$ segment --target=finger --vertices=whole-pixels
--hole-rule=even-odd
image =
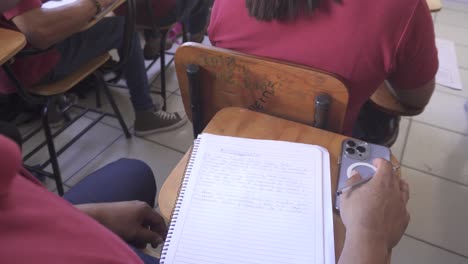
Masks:
[[[372,181],[376,182],[380,182],[383,183],[388,186],[392,186],[398,178],[399,177],[394,177],[393,168],[392,164],[388,161],[384,159],[380,158],[373,160],[374,165],[377,169],[376,173],[373,178]]]
[[[409,194],[410,196],[409,190],[409,186],[407,182],[405,180],[401,179],[400,182],[400,188],[402,195],[403,200],[405,203],[406,205],[409,200]]]
[[[157,233],[149,229],[142,227],[137,231],[137,232],[135,240],[135,244],[138,245],[142,245],[151,244],[153,248],[156,248],[158,245],[164,241],[162,237]]]
[[[357,183],[361,181],[362,180],[362,176],[360,175],[358,171],[354,170],[353,170],[351,174],[352,176],[346,180],[345,185],[345,187],[352,186],[352,185]]]
[[[362,181],[362,177],[357,171],[353,170],[352,172],[352,176],[346,180],[344,189],[345,188],[351,186]],[[350,194],[353,191],[348,191],[339,197],[341,204],[344,204],[346,199],[344,198],[348,198]]]
[[[147,210],[145,210],[144,219],[144,225],[150,226],[151,230],[157,233],[163,238],[165,239],[167,235],[168,230],[164,220],[154,209],[148,206]]]

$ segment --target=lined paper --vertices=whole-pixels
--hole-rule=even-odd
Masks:
[[[180,204],[180,209],[175,221],[171,225],[172,235],[170,241],[165,245],[166,257],[161,263],[256,263],[334,263],[334,250],[328,153],[320,148],[309,145],[285,142],[245,139],[202,134],[192,170],[187,176],[187,187]]]

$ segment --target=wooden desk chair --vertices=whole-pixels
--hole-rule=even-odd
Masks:
[[[165,49],[167,36],[172,27],[179,21],[175,20],[167,24],[165,26],[158,22],[154,15],[152,14],[153,10],[153,5],[152,0],[144,0],[148,11],[149,12],[147,16],[151,19],[151,29],[154,31],[159,31],[161,37],[159,50],[160,58],[160,74],[161,96],[163,100],[163,104],[162,108],[165,112],[167,110],[167,106],[166,85],[166,60],[165,62],[166,47]],[[186,30],[187,26],[182,22],[182,42],[185,43],[188,39],[188,35]],[[194,1],[193,6],[197,6],[204,0],[191,0]],[[154,64],[157,59],[156,59],[151,62],[150,67]]]
[[[101,119],[108,114],[104,113],[83,131],[76,136],[61,149],[56,151],[53,140],[53,138],[62,132],[81,116],[79,116],[70,122],[65,126],[53,135],[49,123],[48,114],[53,98],[60,96],[67,92],[78,83],[93,73],[98,81],[99,88],[102,88],[118,120],[127,138],[131,136],[119,110],[107,85],[103,77],[103,73],[99,68],[110,59],[110,54],[105,53],[82,65],[79,69],[62,79],[58,81],[33,87],[24,87],[18,80],[8,64],[2,65],[5,71],[17,88],[17,92],[29,103],[42,106],[42,127],[44,130],[46,142],[41,144],[34,150],[25,156],[23,160],[26,160],[39,150],[46,144],[51,158],[47,161],[39,166],[38,172],[54,178],[57,186],[57,190],[60,195],[64,194],[62,179],[57,157],[69,147]],[[130,52],[135,23],[135,4],[134,0],[127,0],[127,4],[129,12],[127,13],[124,34],[123,52],[121,54],[120,60],[111,70],[118,70],[126,61]],[[42,171],[51,163],[53,174],[51,175]],[[44,51],[33,51],[25,50],[23,56],[39,53]],[[71,119],[66,114],[65,119]],[[31,134],[25,138],[33,137]],[[18,55],[20,57],[21,51]]]
[[[187,42],[176,51],[175,58],[175,66],[186,113],[193,121],[195,136],[200,133],[213,116],[221,109],[232,106],[241,107],[309,125],[314,125],[316,111],[315,102],[318,95],[328,94],[332,101],[329,106],[327,122],[324,128],[341,134],[348,102],[348,91],[344,83],[334,76],[318,70],[296,65],[239,53],[231,50],[205,46],[197,43]],[[198,74],[193,72],[195,68],[199,69]],[[187,66],[190,70],[187,75]]]

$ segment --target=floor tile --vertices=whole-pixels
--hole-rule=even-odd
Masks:
[[[436,87],[436,91],[453,94],[459,97],[463,97],[468,98],[468,70],[466,69],[462,69],[460,68],[459,70],[463,88],[462,90],[458,90],[450,88],[445,86],[439,85],[437,83]]]
[[[176,94],[172,94],[168,99],[167,103],[167,107],[168,111],[176,111],[185,116],[186,114],[183,102],[181,96]]]
[[[458,64],[461,68],[468,69],[468,46],[466,45],[456,45],[457,62]],[[466,33],[468,36],[468,30],[467,28]],[[468,17],[468,14],[467,15]]]
[[[183,153],[185,153],[193,144],[194,137],[193,134],[192,123],[187,120],[187,123],[181,127],[176,130],[150,135],[144,138],[175,149]]]
[[[423,113],[412,118],[414,120],[430,124],[439,127],[454,131],[465,134],[468,134],[468,113],[465,109],[465,105],[468,101],[468,99],[454,95],[435,91],[430,101]]]
[[[87,126],[93,122],[87,118],[80,118],[69,127],[60,134],[54,141],[55,148],[57,151]],[[34,136],[23,144],[23,156],[25,156],[36,147],[45,140],[44,132],[41,130]],[[26,164],[33,166],[42,163],[48,159],[49,155],[47,147],[43,147],[34,155],[26,161]]]
[[[64,182],[68,179],[107,148],[123,134],[120,130],[99,123],[86,133],[66,151],[58,158],[60,168],[63,182]],[[46,170],[51,171],[50,165]]]
[[[400,242],[393,250],[391,262],[393,264],[439,264],[443,263],[452,264],[468,264],[468,259],[451,253],[444,250],[419,241],[408,236],[404,236]]]
[[[468,257],[468,228],[465,227],[468,222],[468,212],[466,209],[466,201],[468,201],[468,188],[430,175],[406,168],[403,168],[402,173],[403,177],[407,180],[410,187],[410,199],[408,205],[408,209],[411,215],[411,220],[406,233],[409,235]]]
[[[467,29],[463,27],[459,26],[455,26],[437,23],[435,25],[435,32],[437,37],[454,41],[457,44],[468,45],[468,38]]]
[[[159,59],[153,64],[153,66],[147,70],[147,74],[149,82],[151,83],[159,76],[160,72],[160,65],[161,63]],[[166,68],[169,64],[171,64],[172,63],[173,55],[166,54],[165,57]],[[146,60],[145,63],[146,67],[147,66],[153,61]]]
[[[452,9],[448,9],[442,8],[442,10],[441,11],[437,13],[437,23],[456,26],[464,27],[468,29],[468,13],[466,12],[456,10]]]
[[[468,4],[466,1],[462,0],[442,0],[443,7],[443,11],[445,9],[450,9],[458,11],[468,12]]]
[[[468,185],[468,164],[467,160],[468,140],[468,136],[458,134],[417,122],[413,120],[409,134],[402,163],[409,167],[445,178],[451,181],[461,183]]]
[[[397,140],[391,148],[392,153],[400,162],[402,157],[404,149],[406,138],[408,134],[410,119],[404,118],[402,118],[400,122],[400,126],[399,133]]]
[[[166,92],[168,96],[172,93],[176,93],[180,94],[179,90],[179,86],[176,72],[174,63],[171,63],[166,69]],[[153,83],[151,87],[151,91],[160,92],[161,90],[161,85],[160,76],[158,76],[158,77]]]
[[[183,156],[183,154],[169,149],[159,145],[140,138],[134,137],[128,139],[121,137],[111,146],[103,152],[99,154],[96,158],[77,173],[66,183],[71,186],[72,186],[94,171],[113,161],[117,160],[120,158],[132,158],[139,159],[146,162],[152,169],[155,176],[158,188],[160,188],[168,175]]]

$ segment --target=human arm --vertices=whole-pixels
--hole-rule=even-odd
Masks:
[[[397,45],[396,54],[393,62],[392,71],[388,77],[388,81],[391,91],[399,100],[403,105],[409,108],[422,109],[426,106],[430,99],[435,87],[435,78],[438,68],[438,59],[433,22],[426,1],[420,0],[416,6],[412,16],[408,22]]]
[[[59,7],[49,9],[43,8],[37,8],[31,9],[12,18],[13,22],[26,37],[28,41],[34,48],[41,49],[45,49],[61,41],[84,28],[89,21],[96,15],[97,8],[92,0],[78,0],[70,4]],[[107,8],[115,0],[97,0],[103,9]]]
[[[341,195],[341,217],[346,229],[346,237],[344,247],[339,260],[339,264],[362,264],[387,263],[389,259],[391,250],[400,240],[409,222],[410,217],[406,207],[409,197],[409,191],[408,184],[398,176],[394,175],[391,163],[382,159],[376,159],[373,164],[378,168],[376,174],[368,183],[347,192]],[[347,184],[350,185],[361,180],[360,176],[356,174],[348,180]]]
[[[428,104],[431,97],[434,91],[435,87],[435,79],[430,80],[430,81],[423,85],[414,89],[410,89],[399,87],[391,86],[389,88],[399,101],[400,103],[409,108],[416,109],[424,109],[427,104]]]
[[[76,208],[93,218],[113,232],[124,240],[140,248],[144,248],[149,242],[154,248],[164,241],[167,234],[167,228],[163,218],[148,205],[144,202],[138,201],[130,201],[126,202],[100,203],[75,205]]]

